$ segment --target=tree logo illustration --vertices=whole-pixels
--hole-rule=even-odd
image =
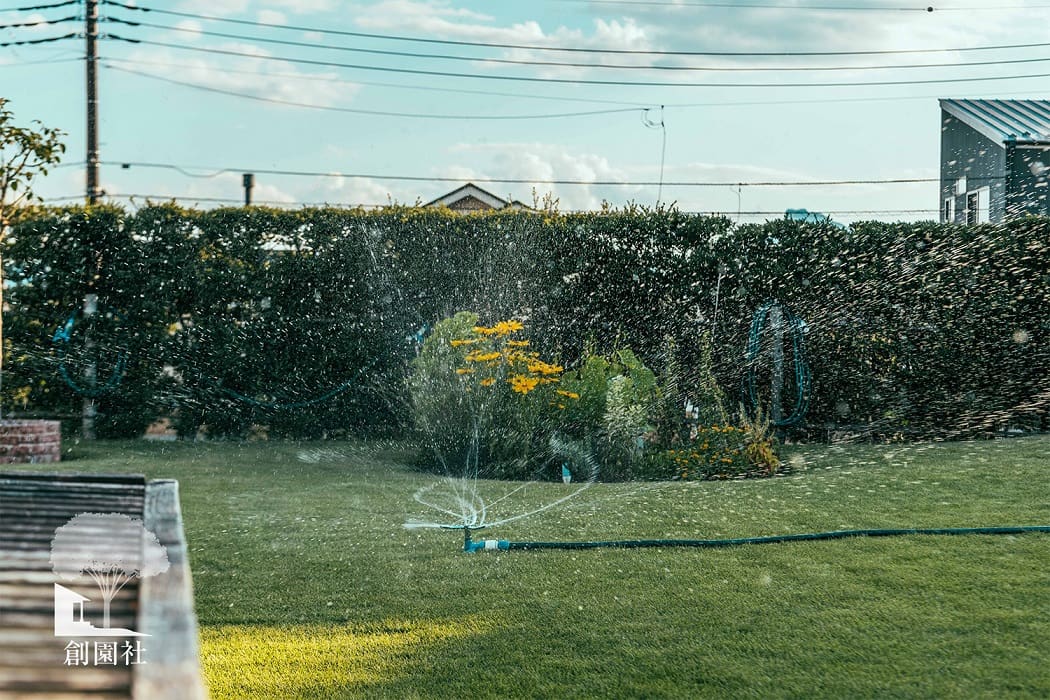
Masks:
[[[117,513],[83,513],[72,518],[65,524],[57,528],[51,542],[51,561],[53,573],[66,580],[74,580],[86,576],[91,578],[99,588],[103,601],[103,629],[110,630],[110,604],[117,593],[130,581],[158,575],[168,570],[169,562],[166,549],[140,519]],[[69,617],[73,627],[62,623],[63,629],[91,631],[98,635],[99,630],[83,620],[82,604],[79,624]],[[56,605],[56,635],[60,626]],[[59,598],[58,589],[67,590],[56,584],[56,602]],[[78,595],[82,602],[87,600]]]

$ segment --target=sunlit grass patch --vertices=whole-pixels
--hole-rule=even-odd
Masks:
[[[440,646],[454,640],[485,634],[488,626],[475,618],[444,621],[392,621],[362,625],[232,625],[206,626],[201,629],[201,658],[210,695],[219,698],[334,698],[358,695],[370,688],[394,680],[407,673]]]

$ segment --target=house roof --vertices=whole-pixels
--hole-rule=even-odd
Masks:
[[[942,110],[957,118],[986,137],[998,143],[1010,141],[1025,142],[1050,142],[1050,100],[997,100],[941,99],[940,103]]]
[[[473,198],[493,209],[501,209],[510,205],[511,203],[471,183],[468,183],[448,193],[425,204],[426,207],[445,205],[452,208],[456,202],[469,198]]]

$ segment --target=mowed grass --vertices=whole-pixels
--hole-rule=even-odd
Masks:
[[[193,569],[206,679],[213,698],[471,697],[1050,698],[1050,535],[909,537],[761,545],[712,550],[672,549],[463,553],[460,533],[404,529],[405,520],[429,516],[411,495],[434,478],[411,470],[397,446],[335,443],[103,443],[74,445],[64,470],[137,473],[178,479]],[[477,536],[524,540],[740,537],[856,528],[1050,525],[1050,435],[988,442],[796,448],[789,454],[794,473],[778,479],[724,482],[595,485],[560,507]],[[539,484],[503,503],[509,509],[551,501],[567,492],[562,484]]]

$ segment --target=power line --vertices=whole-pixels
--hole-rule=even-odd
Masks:
[[[243,200],[239,198],[207,197],[200,197],[189,195],[126,193],[105,193],[106,198],[123,199],[166,200],[175,201],[179,200],[199,202],[243,204]],[[379,204],[350,203],[334,202],[309,202],[297,201],[291,202],[275,200],[253,200],[253,204],[276,206],[327,206],[349,208],[379,208],[387,205]],[[69,200],[83,198],[82,197],[73,197],[57,198],[51,201]]]
[[[606,186],[659,186],[659,181],[581,180],[548,178],[514,178],[419,176],[286,170],[244,167],[230,168],[216,168],[208,166],[189,166],[155,162],[101,161],[102,165],[126,168],[136,167],[173,170],[185,173],[188,169],[209,170],[215,174],[252,172],[258,174],[302,177],[349,178],[419,182],[462,182],[466,179],[476,182],[503,184],[540,184]],[[839,186],[862,185],[909,184],[941,182],[939,178],[893,178],[889,179],[799,181],[681,181],[663,182],[664,187],[738,187]]]
[[[344,63],[311,59],[254,54],[224,49],[208,48],[142,39],[132,39],[108,33],[106,38],[127,43],[149,45],[195,52],[310,65],[403,74],[488,80],[495,80],[549,84],[592,85],[627,87],[651,87],[755,88],[805,88],[894,86],[936,84],[951,84],[1039,78],[1050,78],[1050,73],[1003,76],[982,76],[978,77],[864,81],[749,83],[701,82],[665,82],[520,76],[466,73]]]
[[[895,55],[1001,50],[1049,47],[1050,43],[1041,43],[943,48],[840,51],[766,52],[692,51],[645,50],[631,49],[602,49],[579,47],[552,46],[440,39],[337,30],[329,28],[278,24],[176,11],[127,4],[111,0],[102,0],[103,4],[135,11],[149,12],[203,20],[292,31],[313,32],[337,36],[458,46],[597,54],[667,56],[752,57],[799,57],[832,56]]]
[[[295,47],[418,59],[464,61],[479,63],[544,67],[681,72],[768,72],[857,71],[962,67],[1018,64],[1050,61],[1050,57],[1017,59],[1005,59],[959,63],[932,63],[881,65],[794,66],[718,66],[614,64],[610,63],[586,63],[567,61],[546,61],[412,52],[354,47],[252,36],[143,22],[133,22],[115,17],[107,17],[106,21],[122,24],[133,27],[142,27],[251,42]]]
[[[421,118],[441,120],[518,120],[551,119],[603,115],[630,112],[638,112],[643,109],[638,107],[558,113],[518,115],[466,114],[434,114],[373,110],[321,105],[265,97],[178,80],[112,65],[104,64],[109,69],[198,90],[278,105],[354,114],[403,118]]]
[[[505,97],[565,102],[605,104],[636,107],[642,110],[650,105],[645,103],[578,97],[524,94],[519,92],[506,92],[459,88],[444,88],[435,86],[409,85],[395,83],[337,78],[329,76],[298,73],[286,73],[248,70],[223,67],[221,72],[262,76],[273,78],[283,78],[352,85],[414,90],[447,93],[479,95],[489,97]],[[200,64],[176,63],[119,58],[106,58],[107,62],[135,65],[146,65],[197,70],[207,67]]]
[[[416,85],[340,78],[322,75],[260,71],[223,67],[221,72],[277,78],[288,78],[300,81],[304,80],[317,82],[458,94],[462,94],[566,102],[606,104],[647,109],[652,103],[634,102],[588,98],[530,94],[526,93]],[[942,94],[879,97],[829,98],[814,99],[774,100],[717,101],[689,103],[668,103],[665,108],[697,108],[820,104],[908,101],[938,99]],[[208,67],[202,64],[165,62],[110,57],[106,59],[107,63],[155,66],[168,68],[200,70]],[[958,98],[973,97],[995,97],[983,92],[979,94],[956,94]],[[1033,99],[1050,93],[1036,92],[1028,96]],[[65,61],[82,59],[61,59]]]
[[[937,9],[929,6],[915,7],[867,7],[852,5],[781,5],[766,3],[693,2],[682,0],[673,2],[669,0],[556,0],[562,2],[610,5],[637,6],[658,6],[710,8],[723,9],[762,9],[785,10],[834,11],[884,12],[909,12],[930,13]]]
[[[6,41],[0,42],[0,47],[28,45],[36,45],[55,42],[73,38],[79,38],[81,34],[75,33],[70,33],[63,36],[26,40]]]
[[[44,25],[58,24],[81,19],[77,15],[70,16],[58,19],[44,19],[14,23],[0,24],[0,30],[16,28],[25,28]]]
[[[83,56],[79,57],[56,58],[36,60],[11,62],[9,63],[0,62],[0,68],[19,67],[33,65],[54,64],[72,62],[79,62],[83,61]]]
[[[915,6],[909,7],[878,7],[850,5],[785,5],[754,3],[698,2],[684,0],[546,0],[550,2],[557,2],[599,5],[647,6],[680,8],[687,7],[729,9],[756,9],[787,10],[881,12],[908,12],[925,13],[967,11],[999,11],[1007,9],[1050,9],[1050,5],[1023,5],[968,7]]]
[[[25,12],[50,9],[72,5],[79,4],[80,0],[64,0],[66,1],[56,3],[35,5],[36,6],[27,6],[11,8],[0,8],[0,12]]]
[[[202,197],[190,195],[184,195],[149,193],[106,193],[105,197],[115,199],[158,201],[188,201],[199,202],[241,204],[241,198],[215,197]],[[320,201],[296,201],[262,200],[255,203],[272,206],[285,207],[310,206],[324,206],[353,209],[357,208],[370,209],[378,209],[389,206],[412,206],[401,204],[359,203]],[[931,208],[913,209],[826,210],[819,213],[828,215],[891,215],[938,214],[940,210]],[[778,210],[727,211],[709,210],[699,210],[686,213],[717,216],[784,216],[784,211]],[[84,195],[69,195],[65,196],[44,198],[45,203],[71,202],[84,199]],[[566,213],[586,210],[570,210]]]

